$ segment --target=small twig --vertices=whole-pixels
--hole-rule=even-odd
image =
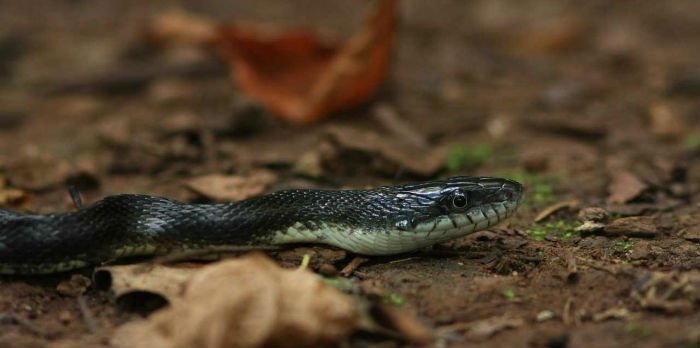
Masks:
[[[564,306],[562,313],[562,319],[565,325],[571,325],[572,321],[572,316],[571,312],[573,305],[573,298],[569,297],[571,298],[568,298]]]
[[[92,313],[89,308],[86,302],[84,297],[81,295],[77,297],[77,300],[83,321],[88,330],[93,334],[102,337],[102,333],[98,326],[94,320]]]
[[[344,277],[348,277],[362,264],[368,260],[369,259],[357,256],[351,260],[340,272]]]
[[[406,258],[395,260],[388,262],[391,264],[399,263],[415,259],[417,257],[410,257]]]
[[[565,254],[567,265],[567,275],[566,279],[570,282],[574,282],[578,279],[579,275],[578,270],[578,265],[576,257],[574,254],[574,250],[570,250]]]
[[[566,201],[558,202],[547,207],[541,211],[537,215],[534,219],[534,222],[540,222],[542,221],[551,215],[561,210],[566,209],[575,209],[580,206],[580,202],[577,200],[570,200]]]
[[[77,210],[81,208],[83,204],[82,198],[80,193],[76,186],[72,185],[71,185],[67,187],[76,211]]]
[[[29,321],[19,316],[14,313],[9,313],[0,313],[0,323],[13,323],[29,331],[34,335],[41,338],[50,339],[51,335],[44,330],[36,326]]]

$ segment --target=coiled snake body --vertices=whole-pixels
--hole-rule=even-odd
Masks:
[[[31,215],[0,209],[0,274],[52,273],[98,264],[128,256],[160,255],[182,250],[235,245],[273,245],[308,242],[329,244],[357,253],[369,255],[384,255],[410,251],[462,236],[495,225],[515,212],[522,198],[523,187],[513,180],[485,177],[455,177],[445,180],[409,185],[379,187],[371,190],[288,190],[255,197],[237,202],[216,204],[188,204],[155,196],[129,194],[110,196],[73,212]]]

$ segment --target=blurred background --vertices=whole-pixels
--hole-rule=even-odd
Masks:
[[[73,206],[65,187],[76,186],[88,204],[108,194],[138,192],[197,202],[228,201],[285,188],[358,188],[460,175],[507,176],[526,183],[528,202],[507,230],[520,232],[534,244],[524,247],[557,255],[567,248],[545,238],[572,238],[577,208],[603,205],[616,217],[651,215],[662,234],[659,255],[674,255],[648,267],[697,270],[697,210],[700,193],[700,65],[700,2],[689,0],[659,1],[447,0],[432,1],[208,0],[200,1],[6,0],[0,2],[0,206],[32,212],[65,211]],[[499,310],[537,314],[538,304],[564,302],[566,297],[534,288],[529,307],[494,306],[470,311],[484,296],[444,302],[445,294],[465,285],[452,278],[405,305],[433,327],[499,314]],[[655,337],[615,334],[623,329],[593,323],[567,340],[582,343],[592,331],[606,344],[637,344],[642,338],[660,346],[679,343],[661,331]],[[627,301],[618,283],[598,279],[601,293],[588,293],[589,312],[608,308],[616,301]],[[668,320],[652,316],[644,323],[696,334],[697,303],[690,312]],[[520,345],[532,336],[517,330],[490,338],[489,345]],[[630,260],[628,241],[608,238],[604,255]],[[411,290],[380,268],[369,271],[406,298]],[[532,220],[546,208],[561,202],[571,211],[537,224]],[[427,262],[404,272],[433,272]],[[6,304],[16,299],[15,290],[6,290]],[[464,335],[447,342],[472,342]],[[493,286],[499,299],[502,285]],[[448,267],[445,274],[462,274]]]

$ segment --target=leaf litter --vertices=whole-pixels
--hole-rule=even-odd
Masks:
[[[120,328],[113,343],[119,346],[142,346],[165,347],[194,346],[258,347],[265,346],[325,346],[336,343],[351,333],[357,322],[357,310],[352,298],[339,292],[312,273],[304,270],[285,270],[280,268],[271,260],[260,254],[251,254],[239,259],[229,260],[203,267],[191,276],[186,282],[182,296],[172,298],[170,306],[154,313],[148,319],[129,323]]]

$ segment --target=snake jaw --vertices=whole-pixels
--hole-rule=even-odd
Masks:
[[[397,230],[415,234],[413,238],[423,238],[427,243],[431,244],[463,236],[489,227],[499,223],[514,214],[524,197],[522,185],[512,180],[486,177],[454,177],[441,182],[404,186],[398,194],[404,203],[405,210],[394,225]],[[463,206],[456,205],[454,197],[466,197],[462,202]]]

